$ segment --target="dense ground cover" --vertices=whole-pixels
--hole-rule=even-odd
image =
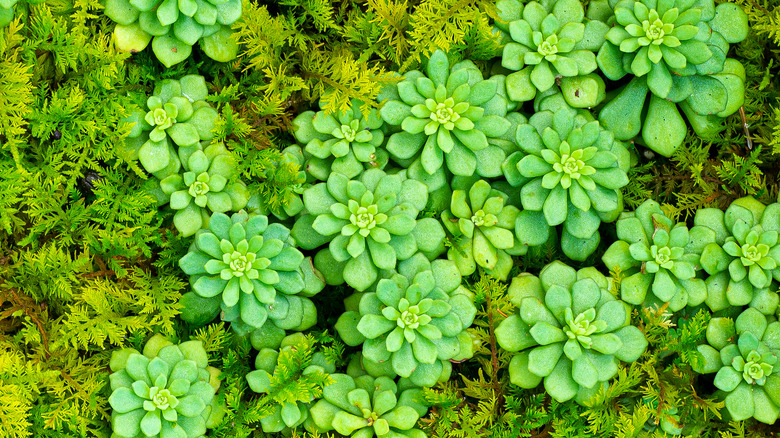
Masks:
[[[284,436],[535,437],[776,436],[780,402],[778,287],[780,280],[780,139],[777,72],[780,14],[776,1],[652,1],[380,0],[178,1],[0,0],[0,437],[217,437]]]

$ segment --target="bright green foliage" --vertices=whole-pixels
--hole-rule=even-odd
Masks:
[[[466,276],[470,275],[475,271],[477,266],[484,268],[488,273],[505,281],[513,264],[511,256],[524,254],[528,248],[516,240],[513,232],[519,209],[511,205],[506,205],[509,196],[499,191],[492,189],[489,183],[484,180],[476,181],[469,185],[470,180],[460,179],[463,184],[453,184],[453,192],[449,210],[442,213],[442,221],[447,229],[454,237],[454,244],[448,251],[448,258],[456,263],[461,275]]]
[[[112,355],[110,365],[113,372],[109,377],[112,391],[109,402],[113,410],[111,420],[114,436],[124,438],[163,437],[200,438],[205,436],[207,427],[213,427],[223,411],[214,396],[219,386],[219,370],[208,366],[208,356],[200,341],[191,341],[176,345],[156,334],[147,343],[142,354],[133,349],[116,350]]]
[[[560,262],[554,262],[544,268],[538,277],[526,273],[514,279],[508,293],[512,301],[518,308],[518,313],[504,320],[496,329],[496,339],[503,348],[516,353],[509,366],[511,382],[524,388],[535,388],[543,379],[546,392],[557,401],[562,402],[573,398],[580,404],[593,396],[612,378],[617,374],[619,361],[635,362],[645,350],[647,343],[645,336],[638,328],[630,325],[630,313],[628,305],[610,295],[608,280],[595,269],[587,268],[578,271]]]
[[[713,384],[724,393],[726,407],[733,420],[738,421],[753,418],[764,423],[771,424],[775,422],[780,414],[780,373],[778,373],[778,356],[780,356],[780,322],[769,320],[757,310],[750,308],[741,313],[735,321],[725,318],[713,318],[707,329],[707,343],[698,348],[704,359],[703,364],[694,368],[698,373],[717,373]]]
[[[480,71],[471,61],[465,61],[451,66],[446,54],[440,50],[431,55],[424,73],[415,70],[405,73],[405,79],[394,88],[385,92],[379,97],[389,99],[381,109],[382,118],[390,125],[401,127],[402,132],[391,135],[386,146],[392,157],[403,162],[417,162],[407,167],[421,166],[427,175],[443,175],[445,159],[447,169],[454,174],[469,177],[476,173],[482,176],[495,176],[498,169],[480,169],[477,164],[481,156],[491,152],[489,139],[501,137],[509,130],[511,123],[505,119],[507,106],[498,82],[492,79],[484,80]],[[439,186],[432,186],[429,190],[435,190]]]
[[[324,388],[323,399],[317,402],[310,410],[313,421],[318,428],[324,431],[334,430],[341,435],[364,438],[379,437],[402,436],[413,438],[425,438],[425,434],[415,427],[419,417],[427,413],[427,408],[420,404],[422,400],[414,400],[411,394],[417,394],[415,390],[400,390],[392,380],[386,377],[373,378],[367,375],[354,378],[345,374],[331,374],[334,382]]]
[[[701,253],[701,266],[711,276],[706,279],[708,291],[706,303],[714,312],[732,306],[740,306],[750,303],[757,291],[769,287],[773,278],[780,278],[780,243],[777,236],[780,231],[780,204],[776,203],[766,206],[749,196],[734,201],[725,212],[714,209],[703,209],[698,211],[694,219],[695,227],[690,231],[698,236],[694,243],[694,250]]]
[[[248,201],[246,209],[251,212],[257,212],[264,215],[271,214],[281,221],[297,215],[303,210],[304,206],[301,196],[304,190],[309,187],[307,180],[308,175],[305,169],[305,161],[303,152],[299,145],[290,145],[281,152],[268,149],[261,151],[270,157],[261,160],[262,164],[254,168],[262,168],[260,175],[265,178],[259,189],[259,193],[253,194]]]
[[[433,236],[428,236],[432,243],[415,236],[419,211],[425,207],[428,197],[426,187],[418,181],[404,178],[403,174],[389,175],[378,169],[370,169],[362,174],[359,180],[350,180],[340,173],[332,173],[326,183],[319,183],[306,190],[302,198],[312,222],[299,219],[293,229],[293,236],[302,248],[311,249],[330,241],[327,251],[334,261],[345,264],[330,269],[343,270],[343,281],[358,290],[365,290],[377,280],[380,270],[391,270],[395,268],[397,261],[409,258],[420,249],[428,251],[437,249],[442,244],[443,232],[439,223],[437,234],[435,224]]]
[[[367,367],[366,361],[378,364],[390,362],[395,373],[402,377],[408,377],[415,386],[432,386],[444,376],[449,378],[449,372],[445,373],[444,361],[465,359],[471,356],[471,337],[464,331],[472,324],[476,311],[470,296],[460,291],[460,277],[454,262],[439,260],[430,263],[424,257],[405,261],[401,273],[379,281],[375,290],[362,295],[357,311],[344,312],[335,327],[347,345],[363,345],[363,365]]]
[[[305,144],[304,150],[313,157],[307,161],[307,170],[319,180],[326,180],[330,172],[338,172],[350,178],[356,177],[366,168],[384,168],[388,160],[387,150],[377,148],[383,144],[384,136],[382,128],[384,123],[377,109],[371,109],[365,116],[361,112],[362,102],[353,99],[350,109],[333,114],[328,114],[323,111],[307,111],[298,115],[293,122],[295,129],[294,134],[299,142]]]
[[[630,165],[630,158],[623,144],[615,139],[611,132],[603,129],[598,122],[590,120],[586,115],[564,106],[554,113],[548,111],[536,112],[527,123],[518,127],[516,138],[522,151],[509,156],[503,167],[504,173],[510,185],[522,187],[520,198],[524,210],[518,215],[515,230],[521,244],[533,246],[540,245],[547,240],[551,227],[563,224],[562,247],[565,254],[575,260],[583,260],[595,250],[600,240],[598,229],[601,222],[613,222],[624,208],[620,188],[628,183],[627,173]]]
[[[235,40],[230,38],[232,33],[230,26],[241,17],[242,5],[241,0],[107,0],[104,13],[117,24],[113,36],[116,47],[119,51],[139,52],[146,48],[150,41],[156,58],[168,68],[190,57],[193,45],[199,41],[205,54],[216,61],[226,62],[235,58],[239,50]]]
[[[289,230],[281,224],[269,224],[266,216],[251,215],[241,212],[230,217],[221,213],[215,213],[210,220],[208,229],[201,230],[196,236],[188,254],[179,261],[179,265],[190,278],[195,297],[189,296],[184,317],[198,326],[211,320],[219,308],[223,310],[222,319],[233,322],[235,329],[240,332],[263,326],[267,318],[297,320],[294,326],[285,328],[297,328],[301,330],[310,327],[316,320],[316,312],[304,312],[304,303],[294,294],[310,292],[302,270],[306,263],[310,263],[294,245]],[[303,320],[304,313],[308,316]]]
[[[252,391],[266,395],[259,403],[263,406],[268,406],[270,412],[261,419],[262,430],[267,433],[278,432],[304,424],[311,431],[313,422],[309,413],[310,404],[322,396],[322,388],[332,382],[328,374],[335,372],[335,367],[322,352],[311,353],[314,341],[300,333],[283,337],[279,350],[267,348],[261,349],[255,359],[255,370],[245,376]],[[296,375],[291,375],[292,370],[296,370]]]
[[[14,7],[18,0],[0,0],[0,29],[6,26],[12,21],[14,12]]]
[[[707,288],[704,280],[696,277],[696,269],[699,264],[699,254],[690,252],[688,246],[691,240],[690,232],[684,223],[674,224],[662,211],[659,204],[648,199],[633,212],[623,213],[617,223],[618,240],[608,248],[602,259],[607,268],[613,271],[619,271],[625,275],[620,284],[622,300],[635,305],[646,305],[669,303],[669,309],[676,312],[686,306],[698,306],[707,298]]]
[[[556,78],[569,78],[588,74],[597,69],[595,52],[602,46],[608,28],[603,22],[586,20],[582,4],[577,0],[565,0],[522,3],[516,0],[504,0],[499,2],[500,16],[506,23],[497,23],[498,28],[509,34],[509,39],[503,50],[502,66],[516,72],[507,76],[507,93],[510,100],[521,101],[532,100],[538,92],[544,92],[554,87]],[[582,96],[584,100],[592,96]]]

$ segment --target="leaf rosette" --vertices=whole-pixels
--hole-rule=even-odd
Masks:
[[[219,370],[208,366],[208,356],[200,341],[191,341],[175,345],[156,334],[147,343],[142,354],[132,349],[117,350],[112,354],[110,365],[113,372],[109,377],[112,393],[108,400],[113,410],[111,418],[113,436],[125,438],[157,437],[200,438],[206,435],[207,428],[216,426],[225,410],[216,403],[215,393],[219,386]]]
[[[752,417],[760,422],[771,424],[775,422],[780,414],[780,370],[778,360],[780,353],[780,322],[769,320],[756,309],[748,308],[739,315],[735,321],[728,318],[712,318],[706,330],[707,343],[699,346],[698,350],[704,360],[692,367],[697,373],[716,373],[714,383],[725,402],[727,410],[733,421],[741,421]]]
[[[319,400],[310,410],[315,425],[322,431],[335,431],[341,435],[360,438],[405,436],[411,438],[425,438],[425,433],[415,427],[418,419],[427,412],[427,408],[419,403],[419,389],[399,389],[395,382],[386,377],[373,378],[367,375],[354,378],[345,374],[330,374],[335,382],[323,388],[323,399]]]
[[[500,15],[508,24],[497,24],[509,37],[502,53],[502,66],[515,72],[506,77],[508,97],[516,101],[525,101],[533,99],[538,92],[548,91],[555,85],[556,79],[586,75],[597,69],[595,53],[602,44],[608,28],[604,23],[585,19],[584,9],[578,0],[561,0],[557,1],[530,2],[525,5],[515,1],[504,1],[499,4]]]
[[[780,231],[780,204],[776,203],[766,206],[750,196],[734,201],[725,212],[717,209],[702,209],[697,211],[691,231],[697,234],[694,250],[701,253],[701,266],[710,275],[706,280],[708,290],[707,305],[715,312],[731,306],[740,306],[749,304],[760,292],[769,287],[773,279],[780,279],[780,242],[778,238]]]
[[[630,157],[624,145],[615,140],[611,132],[605,130],[595,121],[591,121],[583,114],[567,107],[563,107],[554,113],[547,111],[536,112],[529,120],[529,124],[518,126],[516,140],[522,151],[511,155],[503,165],[504,174],[511,186],[521,186],[520,199],[524,210],[518,214],[515,229],[520,243],[530,246],[540,245],[548,240],[551,227],[564,224],[561,241],[564,254],[575,260],[583,260],[595,250],[600,240],[598,228],[601,223],[615,221],[624,207],[621,190],[628,182],[627,172],[630,165]]]
[[[205,54],[216,61],[227,62],[237,56],[238,44],[230,38],[232,31],[229,27],[242,16],[242,4],[240,0],[107,0],[105,4],[105,14],[117,23],[113,37],[117,50],[135,53],[145,49],[151,41],[155,57],[168,68],[189,58],[194,44],[200,41]]]
[[[496,338],[500,346],[509,352],[516,352],[509,365],[510,378],[513,383],[524,388],[535,388],[543,379],[546,392],[557,401],[563,402],[573,398],[581,404],[597,393],[605,383],[618,373],[618,361],[635,362],[646,348],[647,342],[643,333],[636,327],[630,325],[630,307],[625,302],[618,300],[610,293],[608,280],[592,267],[577,271],[559,261],[545,266],[538,277],[528,274],[522,274],[513,280],[508,292],[511,300],[518,307],[518,312],[501,322],[496,330]]]
[[[410,169],[422,168],[420,180],[435,175],[440,176],[438,185],[428,187],[432,191],[444,184],[443,165],[454,175],[468,176],[491,172],[479,168],[478,161],[494,161],[480,158],[489,154],[504,153],[498,146],[491,146],[490,140],[499,138],[510,129],[511,123],[505,118],[507,105],[495,79],[484,80],[480,71],[472,62],[466,60],[451,67],[445,53],[439,50],[433,53],[427,65],[425,74],[416,70],[406,73],[403,80],[394,88],[386,90],[379,98],[389,99],[381,109],[381,116],[389,125],[400,126],[402,131],[390,136],[386,148],[396,161],[409,164]]]
[[[297,116],[293,122],[295,129],[294,134],[297,140],[304,145],[304,150],[311,156],[307,162],[307,170],[318,179],[325,181],[331,172],[338,172],[350,178],[355,178],[366,169],[373,168],[381,169],[388,163],[388,152],[380,147],[384,143],[383,121],[377,109],[370,109],[366,115],[361,112],[362,102],[352,99],[350,109],[334,114],[328,114],[323,111],[307,111]]]
[[[311,285],[306,279],[302,267],[311,264],[295,246],[289,230],[281,224],[269,224],[266,216],[258,215],[250,216],[243,211],[229,216],[215,212],[209,223],[209,228],[198,232],[188,253],[179,262],[180,268],[189,276],[193,291],[201,300],[192,297],[192,305],[203,308],[223,309],[222,320],[231,321],[241,333],[261,327],[271,318],[282,329],[305,329],[316,323],[316,313],[310,300],[295,296],[296,294],[311,295]]]
[[[636,305],[648,305],[668,303],[670,311],[677,311],[686,306],[698,306],[707,298],[707,288],[704,280],[696,277],[696,270],[699,265],[699,254],[693,253],[689,247],[691,237],[687,226],[683,223],[674,224],[664,213],[657,202],[648,199],[637,208],[635,212],[623,213],[617,223],[617,235],[619,240],[613,243],[607,250],[602,259],[609,270],[617,268],[626,276],[621,282],[621,298],[628,303]]]
[[[437,260],[429,264],[420,260],[403,270],[405,274],[396,274],[377,283],[376,290],[362,294],[357,310],[349,310],[340,317],[335,328],[348,345],[362,345],[363,360],[378,364],[390,362],[396,375],[410,379],[412,384],[420,386],[433,386],[443,375],[448,377],[449,360],[455,358],[462,360],[471,356],[471,338],[465,330],[470,326],[476,313],[472,298],[460,288],[460,277],[453,261]]]
[[[491,275],[505,281],[513,264],[511,256],[524,254],[528,248],[515,240],[514,228],[519,209],[511,205],[507,205],[508,195],[492,188],[484,179],[468,184],[472,181],[461,180],[462,184],[453,181],[453,192],[449,210],[442,213],[442,222],[455,239],[454,244],[448,251],[448,258],[456,263],[462,276],[467,276],[475,272],[477,265],[483,268]]]

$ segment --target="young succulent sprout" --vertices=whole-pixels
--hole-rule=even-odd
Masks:
[[[695,227],[691,230],[700,236],[696,241],[696,250],[701,252],[701,266],[710,276],[706,281],[708,289],[708,296],[706,302],[713,311],[721,310],[729,306],[740,306],[749,304],[758,292],[768,287],[774,278],[780,277],[780,241],[777,236],[780,231],[780,204],[776,203],[766,206],[751,197],[746,197],[735,200],[725,213],[715,209],[703,209],[698,211],[694,219]]]
[[[117,23],[113,36],[114,44],[118,50],[135,53],[145,49],[151,41],[153,51],[158,60],[168,68],[189,58],[194,44],[201,40],[201,47],[206,55],[219,62],[225,62],[237,57],[238,46],[235,40],[230,38],[231,33],[230,26],[242,16],[242,4],[240,0],[107,0],[105,6],[105,14]]]
[[[283,337],[279,349],[264,348],[260,350],[255,360],[255,370],[248,373],[246,379],[249,386],[255,393],[267,394],[274,389],[275,380],[281,380],[275,374],[279,365],[289,364],[291,359],[283,357],[295,349],[313,349],[314,345],[313,339],[306,339],[301,332]],[[281,401],[273,404],[270,413],[260,420],[262,430],[267,433],[274,433],[288,430],[302,425],[308,430],[313,430],[313,421],[309,413],[309,409],[316,399],[305,401]],[[315,387],[324,386],[332,382],[328,375],[335,372],[335,364],[328,360],[322,352],[316,351],[311,358],[310,364],[302,371],[300,379],[305,381],[304,385],[311,385]]]
[[[405,260],[420,250],[429,251],[439,247],[444,237],[441,225],[437,224],[431,229],[429,220],[425,224],[430,236],[420,236],[417,218],[421,209],[425,207],[428,198],[427,187],[418,181],[405,178],[403,174],[389,175],[377,168],[364,171],[359,180],[350,180],[340,173],[332,173],[326,183],[317,184],[306,190],[303,196],[305,206],[312,220],[304,218],[298,220],[293,228],[293,235],[303,249],[312,249],[329,241],[328,249],[324,249],[337,264],[324,270],[343,270],[343,281],[361,292],[378,280],[379,270],[393,270],[398,260]]]
[[[328,114],[324,111],[307,111],[297,116],[293,122],[295,129],[294,134],[297,140],[304,145],[304,151],[312,156],[308,160],[307,167],[317,179],[325,181],[331,172],[341,173],[350,178],[355,178],[367,168],[382,168],[388,163],[388,152],[380,147],[384,141],[383,122],[378,110],[371,108],[366,115],[362,113],[363,102],[352,99],[350,109],[334,114]]]
[[[200,341],[189,341],[175,346],[158,334],[148,341],[142,354],[132,349],[117,350],[112,354],[110,365],[113,372],[109,377],[112,393],[108,400],[112,410],[111,422],[114,435],[123,438],[153,437],[164,436],[193,437],[206,435],[207,428],[216,426],[224,413],[224,407],[218,404],[215,394],[219,387],[219,370],[208,366],[208,356]]]
[[[426,434],[415,427],[418,419],[427,412],[427,408],[421,405],[406,394],[414,389],[399,390],[395,382],[386,377],[373,378],[367,375],[354,378],[345,374],[330,374],[335,382],[323,388],[323,399],[319,400],[310,410],[314,424],[322,431],[334,430],[341,435],[368,438],[376,437],[403,436],[411,438],[422,438]]]
[[[531,2],[524,5],[513,1],[505,1],[499,15],[509,23],[499,27],[508,34],[507,43],[503,49],[502,66],[515,72],[508,75],[506,81],[508,97],[515,101],[531,101],[537,94],[550,90],[559,78],[573,78],[589,74],[597,68],[595,52],[602,44],[608,29],[607,25],[598,21],[585,20],[582,4],[577,0],[561,0],[554,2]],[[592,96],[582,96],[582,100],[587,100],[593,107],[598,101],[598,91]]]
[[[472,323],[476,310],[471,298],[458,290],[460,276],[453,262],[438,260],[425,270],[421,270],[414,275],[395,274],[391,278],[379,280],[376,290],[363,294],[357,311],[346,311],[339,319],[335,328],[348,345],[362,345],[363,360],[378,364],[390,362],[395,374],[408,378],[416,386],[434,386],[443,373],[444,362],[454,358],[462,360],[471,356],[471,338],[465,331]]]
[[[780,415],[780,372],[778,372],[778,357],[780,353],[780,322],[770,320],[756,309],[747,308],[733,321],[727,318],[712,318],[706,332],[707,344],[700,345],[698,349],[704,360],[692,367],[698,373],[715,373],[714,385],[722,392],[727,410],[733,421],[741,421],[752,417],[758,421],[772,425]]]
[[[643,333],[637,328],[630,325],[630,307],[616,298],[610,293],[608,279],[591,267],[577,271],[561,262],[553,262],[545,267],[538,277],[523,273],[513,280],[508,292],[518,311],[500,323],[496,330],[496,338],[500,346],[509,352],[517,352],[511,360],[509,368],[511,382],[524,388],[535,388],[543,379],[545,389],[550,396],[561,403],[574,398],[579,404],[585,402],[599,391],[618,372],[618,361],[635,362],[646,348],[647,342]]]
[[[699,264],[699,255],[690,251],[689,244],[691,239],[689,230],[684,223],[674,224],[664,213],[657,202],[648,199],[637,208],[635,212],[623,213],[617,223],[618,240],[608,248],[602,259],[609,270],[619,269],[625,276],[621,283],[621,298],[630,304],[646,306],[656,304],[669,303],[670,311],[677,311],[686,306],[698,306],[707,298],[707,288],[704,280],[696,277],[696,269]]]
[[[448,251],[448,258],[456,263],[462,276],[467,276],[475,272],[477,266],[481,266],[491,275],[505,281],[513,264],[511,256],[524,254],[528,248],[515,240],[513,231],[519,210],[511,205],[505,205],[509,197],[498,190],[492,189],[489,183],[484,180],[475,181],[469,186],[472,180],[461,180],[462,184],[453,191],[450,209],[442,213],[442,221],[448,230],[454,237],[455,244]]]
[[[522,187],[520,198],[524,210],[518,214],[515,229],[519,243],[530,246],[540,245],[548,239],[550,227],[565,224],[561,241],[564,254],[575,260],[583,260],[595,250],[600,240],[598,228],[602,221],[610,222],[616,219],[624,207],[620,189],[627,184],[630,159],[626,147],[595,121],[590,121],[583,114],[564,106],[554,113],[547,111],[536,112],[527,124],[518,126],[516,140],[522,151],[509,156],[503,166],[504,174],[511,185]]]
[[[451,67],[445,53],[439,50],[430,57],[424,74],[418,71],[408,72],[396,88],[379,97],[388,99],[381,110],[382,118],[390,125],[400,126],[402,131],[390,136],[386,148],[395,160],[415,162],[409,166],[411,170],[421,165],[424,171],[420,179],[438,176],[441,182],[438,186],[430,186],[429,190],[434,191],[444,183],[444,164],[452,174],[469,177],[479,172],[478,156],[490,151],[499,152],[490,148],[489,140],[503,136],[511,127],[511,123],[505,118],[507,105],[503,96],[498,91],[498,82],[494,80],[483,80],[482,73],[468,60]]]
[[[208,227],[197,234],[189,252],[178,262],[181,269],[190,276],[193,292],[205,300],[192,300],[195,305],[221,307],[223,320],[234,322],[232,326],[242,333],[263,326],[269,317],[283,329],[305,329],[316,323],[316,311],[311,301],[294,295],[309,292],[317,292],[323,287],[321,283],[312,291],[312,285],[305,276],[302,267],[309,263],[295,246],[288,229],[280,224],[269,224],[267,217],[239,212],[230,217],[221,213],[213,213]]]

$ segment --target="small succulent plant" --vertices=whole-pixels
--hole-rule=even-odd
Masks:
[[[200,341],[189,341],[176,346],[159,335],[155,335],[145,345],[143,354],[133,349],[116,350],[111,356],[110,367],[113,372],[109,377],[112,391],[108,401],[112,408],[111,424],[114,436],[123,438],[162,437],[200,438],[205,436],[207,428],[216,426],[225,409],[216,403],[215,393],[219,387],[219,370],[208,366],[208,356]]]
[[[643,333],[637,328],[630,325],[630,307],[610,294],[608,280],[592,267],[577,271],[561,262],[554,262],[544,267],[538,277],[526,273],[514,278],[508,292],[510,299],[518,308],[518,312],[501,322],[496,330],[496,338],[500,346],[509,352],[518,352],[511,360],[509,367],[511,382],[524,388],[535,388],[543,379],[546,392],[557,401],[562,402],[573,398],[580,403],[588,400],[610,379],[618,372],[618,361],[633,362],[644,352],[647,342]]]
[[[660,155],[671,156],[684,139],[688,129],[677,107],[678,103],[696,132],[703,137],[719,131],[722,118],[734,113],[744,102],[744,70],[738,61],[726,59],[730,43],[739,42],[747,36],[748,27],[747,16],[741,8],[725,4],[715,7],[712,0],[693,2],[682,0],[659,2],[652,0],[621,0],[614,5],[614,25],[609,31],[597,57],[600,69],[609,79],[617,80],[628,74],[635,76],[600,112],[599,118],[607,128],[613,130],[618,140],[629,140],[641,132],[643,143]],[[648,91],[651,95],[644,117]]]
[[[300,333],[296,333],[283,338],[278,349],[264,348],[259,351],[255,361],[255,371],[248,372],[246,379],[249,386],[255,393],[268,394],[273,388],[273,382],[275,371],[282,362],[280,356],[295,348],[311,347],[311,345],[302,343],[301,339],[304,335]],[[273,405],[271,413],[260,420],[262,430],[267,433],[273,433],[282,431],[302,425],[312,430],[313,422],[309,413],[309,407],[316,400],[312,399],[307,402],[299,401],[287,401],[281,400]],[[316,351],[311,358],[311,364],[302,371],[303,375],[313,377],[312,382],[325,384],[329,383],[328,374],[335,373],[335,365],[327,359],[322,352]],[[292,394],[294,398],[298,394]]]
[[[411,438],[422,438],[426,434],[415,427],[418,419],[428,410],[410,396],[419,392],[411,389],[401,390],[390,378],[384,377],[373,378],[367,375],[354,378],[345,374],[330,374],[335,381],[323,389],[323,399],[318,401],[310,410],[313,421],[321,431],[335,431],[344,436],[360,438],[403,436]]]
[[[242,181],[236,179],[235,161],[222,143],[214,143],[201,150],[196,150],[182,160],[183,174],[176,173],[160,180],[160,188],[170,199],[170,207],[177,211],[174,217],[174,225],[185,236],[190,236],[207,224],[209,219],[208,211],[222,213],[241,210],[248,203],[249,195],[246,186]]]
[[[151,41],[153,51],[158,60],[168,68],[189,58],[192,51],[192,46],[199,41],[205,54],[216,61],[225,62],[237,57],[238,44],[230,38],[232,33],[230,26],[242,16],[242,4],[240,0],[107,0],[105,4],[105,14],[117,23],[113,38],[118,50],[135,53],[144,50]]]
[[[701,266],[711,276],[707,278],[708,296],[706,302],[714,312],[732,306],[747,305],[752,301],[757,291],[768,287],[773,279],[780,278],[780,204],[776,203],[766,206],[751,197],[735,200],[725,212],[717,209],[702,209],[697,211],[694,221],[695,227],[690,231],[697,233],[697,237],[694,250],[701,252]]]
[[[517,101],[530,101],[540,92],[545,92],[553,87],[557,79],[588,75],[597,68],[595,52],[603,43],[608,27],[602,22],[585,20],[582,4],[577,0],[560,0],[556,1],[530,2],[524,5],[517,1],[506,2],[499,15],[509,24],[497,24],[510,36],[503,50],[502,66],[515,72],[508,75],[506,79],[508,98]],[[589,101],[593,107],[598,101],[598,92],[591,96],[582,96],[581,99]]]
[[[383,168],[388,162],[388,152],[380,147],[384,140],[383,127],[384,123],[377,109],[370,109],[365,116],[361,111],[362,102],[353,99],[349,110],[341,111],[337,114],[328,114],[323,111],[306,111],[297,116],[293,122],[295,138],[305,146],[304,150],[312,156],[307,165],[309,170],[316,178],[325,181],[330,171],[341,173],[350,178],[356,177],[367,168]]]
[[[353,346],[363,344],[363,359],[377,363],[391,362],[393,371],[399,376],[409,378],[415,385],[432,386],[438,381],[443,369],[442,362],[453,358],[464,359],[470,356],[471,349],[463,346],[472,343],[471,338],[465,331],[471,324],[477,311],[470,296],[457,291],[461,281],[443,277],[446,273],[460,279],[453,261],[437,260],[427,269],[415,269],[416,273],[398,274],[378,282],[376,290],[361,295],[358,311],[346,311],[337,322],[336,329],[347,344]]]
[[[749,307],[737,317],[736,321],[723,317],[711,319],[706,332],[707,344],[699,345],[698,350],[704,360],[694,365],[694,370],[700,373],[717,373],[713,384],[722,392],[728,412],[735,422],[751,418],[769,424],[774,423],[780,415],[780,368],[777,360],[780,355],[780,321],[769,322],[766,316],[755,309]]]
[[[696,269],[699,264],[699,255],[689,251],[690,233],[684,222],[675,224],[664,213],[657,202],[648,199],[637,208],[635,212],[623,213],[617,224],[618,241],[614,242],[607,250],[602,259],[606,266],[611,270],[618,268],[625,276],[621,283],[621,298],[628,303],[636,305],[669,303],[670,311],[677,311],[686,306],[698,306],[707,298],[707,288],[704,280],[696,277]],[[649,300],[648,292],[652,293]]]
[[[531,246],[539,245],[546,242],[550,227],[565,224],[561,240],[564,253],[573,260],[583,260],[595,250],[600,240],[598,229],[600,223],[615,221],[623,208],[623,200],[620,189],[628,183],[629,155],[624,145],[615,140],[611,132],[605,130],[595,121],[590,121],[584,114],[567,107],[563,107],[554,113],[547,111],[536,112],[529,120],[529,124],[518,126],[516,140],[522,151],[511,155],[503,165],[504,173],[509,183],[514,186],[522,186],[520,197],[524,211],[519,214],[515,228],[520,243]]]
[[[493,276],[505,281],[513,264],[511,256],[524,254],[528,248],[516,241],[513,230],[520,209],[507,204],[508,196],[500,191],[492,189],[489,183],[484,180],[475,181],[469,186],[470,181],[462,179],[463,184],[453,183],[453,191],[450,209],[442,213],[442,221],[447,229],[455,238],[455,244],[448,250],[448,257],[455,262],[462,276],[472,275],[478,265]]]
[[[13,19],[14,11],[14,7],[18,0],[0,0],[0,28],[7,26]]]
[[[189,252],[178,262],[181,269],[189,276],[194,294],[205,300],[190,298],[196,306],[198,314],[210,314],[213,318],[216,308],[223,309],[222,319],[234,322],[241,330],[262,327],[268,318],[279,320],[291,319],[299,324],[280,328],[289,329],[299,327],[306,309],[314,306],[310,301],[304,302],[294,294],[313,292],[301,267],[311,264],[295,246],[288,229],[280,224],[269,224],[267,217],[239,212],[229,216],[216,212],[211,218],[208,229],[203,229],[196,235]],[[307,318],[309,328],[316,320],[316,312]],[[317,293],[322,286],[321,282],[318,288],[314,288]]]
[[[479,169],[477,163],[481,155],[491,151],[489,140],[500,137],[510,129],[511,123],[505,118],[507,106],[505,99],[498,91],[498,82],[492,79],[484,80],[480,71],[472,62],[466,60],[451,67],[445,53],[439,50],[433,53],[426,67],[426,75],[418,71],[407,72],[396,88],[387,90],[379,98],[389,99],[381,109],[382,118],[390,125],[399,126],[403,130],[390,136],[386,148],[395,160],[403,162],[419,162],[427,175],[443,175],[444,165],[454,175],[473,176]],[[431,192],[439,187],[431,186]]]
[[[293,236],[303,249],[312,249],[329,241],[327,252],[332,259],[345,264],[335,268],[343,271],[343,281],[361,292],[378,280],[379,270],[391,270],[395,268],[397,261],[409,258],[421,248],[414,232],[418,224],[417,216],[427,203],[428,195],[426,185],[411,179],[405,179],[403,174],[389,175],[378,169],[371,169],[364,172],[358,180],[350,180],[340,173],[332,173],[326,183],[319,183],[306,190],[303,196],[305,206],[310,218],[299,219],[293,228]],[[443,231],[438,224],[438,231],[443,239]]]
[[[125,121],[134,124],[125,142],[125,149],[119,151],[132,159],[138,159],[146,170],[161,179],[178,171],[181,164],[175,147],[191,147],[202,141],[210,141],[215,135],[211,132],[219,115],[205,100],[208,94],[204,77],[197,75],[187,75],[178,80],[167,79],[157,83],[152,96],[148,97],[144,109],[133,112]]]

